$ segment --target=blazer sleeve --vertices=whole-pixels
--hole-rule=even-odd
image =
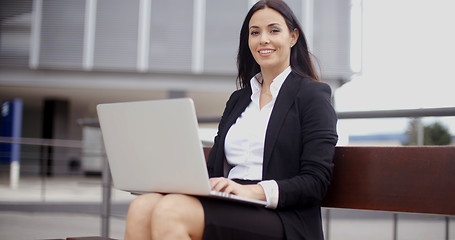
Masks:
[[[282,135],[280,140],[284,142],[288,142],[292,141],[300,144],[298,151],[294,156],[298,158],[299,163],[294,165],[297,169],[295,175],[285,179],[277,180],[279,187],[279,199],[278,208],[282,208],[299,205],[312,205],[319,204],[325,195],[332,178],[333,166],[333,158],[335,147],[338,137],[336,131],[336,127],[337,117],[331,103],[331,88],[326,84],[316,82],[312,82],[301,87],[296,97],[294,109],[298,111],[300,128],[298,133],[294,134]],[[286,161],[287,154],[279,149],[273,149],[278,154],[282,154],[276,157],[281,158],[280,161]],[[289,148],[288,151],[295,151]]]

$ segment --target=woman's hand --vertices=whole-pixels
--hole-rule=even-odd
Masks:
[[[222,177],[217,178],[210,178],[211,189],[215,191],[228,193],[229,194],[233,194],[244,197],[266,201],[264,190],[259,184],[243,185],[239,184],[229,179]]]

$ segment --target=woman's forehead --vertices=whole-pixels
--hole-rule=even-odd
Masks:
[[[265,8],[257,11],[253,14],[251,18],[249,23],[249,27],[265,27],[273,25],[284,25],[286,24],[284,19],[282,15],[277,11],[273,9],[269,8]]]

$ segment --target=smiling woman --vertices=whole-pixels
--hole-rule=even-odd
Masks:
[[[212,190],[267,202],[266,207],[215,199],[176,194],[164,194],[154,193],[141,195],[131,203],[128,213],[125,239],[271,239],[306,239],[323,240],[320,203],[326,192],[332,177],[334,148],[337,141],[336,124],[336,114],[331,104],[331,90],[328,85],[320,82],[312,63],[303,31],[291,9],[282,0],[261,0],[250,9],[242,25],[237,61],[239,90],[233,92],[226,104],[211,151],[206,162]]]

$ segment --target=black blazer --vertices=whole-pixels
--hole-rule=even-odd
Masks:
[[[291,72],[283,84],[278,95],[267,127],[264,151],[263,180],[276,180],[279,188],[279,202],[276,210],[282,221],[287,239],[323,239],[320,203],[326,192],[332,178],[333,166],[332,160],[337,139],[336,126],[336,114],[331,104],[331,88],[326,84],[302,78]],[[228,131],[251,101],[251,88],[244,88],[234,92],[228,101],[220,122],[217,135],[208,159],[208,169],[210,177],[216,177],[225,176],[229,169],[226,160],[224,150],[225,138]]]

